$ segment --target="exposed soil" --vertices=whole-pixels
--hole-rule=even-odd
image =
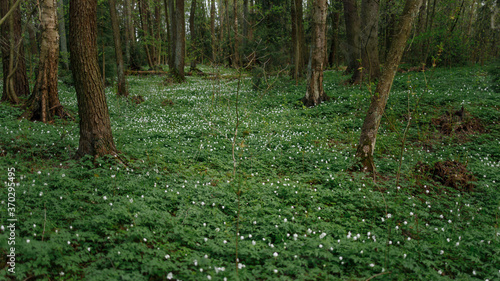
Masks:
[[[139,104],[145,101],[144,97],[140,95],[134,95],[136,96],[131,96],[131,99],[134,103]]]
[[[472,173],[467,170],[466,166],[462,163],[455,161],[447,160],[449,161],[443,161],[437,162],[432,166],[419,162],[415,165],[415,172],[425,177],[441,183],[446,186],[453,188],[459,191],[465,192],[469,192],[474,190],[475,186],[472,182],[478,181]]]
[[[454,135],[458,136],[461,139],[466,140],[468,135],[485,132],[485,128],[480,119],[472,116],[462,107],[461,109],[453,112],[448,112],[444,114],[438,118],[433,118],[431,121],[434,126],[438,129],[440,133],[447,136]]]

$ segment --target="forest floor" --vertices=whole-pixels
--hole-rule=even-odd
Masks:
[[[19,109],[0,103],[0,180],[5,186],[15,181],[15,190],[0,188],[0,279],[75,280],[257,280],[366,280],[372,277],[376,280],[500,280],[500,96],[491,89],[490,78],[481,67],[446,68],[397,74],[376,144],[375,158],[378,175],[374,179],[368,174],[350,171],[362,124],[371,95],[369,85],[346,87],[341,83],[348,78],[338,71],[325,71],[324,88],[332,100],[314,108],[304,108],[299,101],[305,94],[305,82],[296,83],[285,77],[271,77],[261,81],[259,89],[253,88],[251,73],[239,78],[238,72],[201,66],[203,71],[223,74],[220,79],[191,75],[185,84],[164,84],[165,76],[128,76],[130,91],[136,98],[117,98],[112,87],[106,90],[115,142],[123,161],[119,163],[113,157],[72,159],[78,146],[78,122],[61,120],[48,124],[18,120]],[[9,221],[15,219],[15,275],[7,272]],[[60,82],[60,102],[76,116],[77,103],[74,89]]]

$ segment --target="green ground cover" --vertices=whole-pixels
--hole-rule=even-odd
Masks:
[[[269,78],[272,88],[253,89],[251,73],[237,79],[239,73],[226,71],[227,77],[213,80],[196,76],[179,85],[164,85],[164,76],[128,77],[131,94],[143,96],[144,102],[137,104],[130,99],[117,98],[110,87],[106,92],[115,142],[125,165],[110,158],[72,160],[78,144],[78,122],[59,120],[50,125],[17,120],[18,109],[0,103],[0,180],[7,185],[9,168],[14,168],[16,227],[16,274],[8,276],[5,265],[0,272],[0,279],[79,280],[265,280],[364,280],[376,276],[373,280],[500,280],[500,96],[492,90],[489,78],[481,67],[466,67],[399,74],[396,78],[379,134],[375,154],[378,175],[375,181],[369,175],[350,171],[363,119],[369,103],[370,93],[368,86],[344,87],[341,82],[347,78],[336,71],[325,72],[325,90],[332,100],[315,108],[303,108],[298,100],[305,94],[305,83],[296,84],[287,78]],[[6,264],[8,236],[7,187],[0,190],[0,265]],[[76,115],[77,107],[74,89],[60,83],[60,102]],[[461,105],[466,112],[460,117]],[[218,71],[204,67],[205,72]]]

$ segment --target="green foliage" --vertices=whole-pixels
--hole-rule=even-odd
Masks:
[[[497,59],[492,62],[491,62],[489,66],[488,71],[491,77],[492,82],[492,86],[493,90],[497,93],[500,93],[500,59]]]
[[[500,157],[499,99],[491,90],[481,68],[455,68],[397,75],[377,141],[376,166],[383,177],[374,182],[368,175],[346,172],[352,165],[360,128],[371,96],[365,86],[350,88],[342,86],[340,72],[327,71],[324,76],[324,88],[333,101],[303,110],[295,104],[305,93],[305,85],[279,79],[264,96],[252,90],[252,79],[243,74],[237,99],[238,79],[212,80],[190,76],[185,84],[164,86],[162,77],[129,77],[130,93],[143,96],[145,101],[139,105],[117,97],[110,90],[106,93],[116,145],[127,166],[115,162],[112,157],[71,159],[78,144],[78,123],[58,120],[52,125],[17,120],[19,109],[0,103],[0,181],[7,182],[7,168],[16,167],[17,263],[15,279],[66,280],[225,280],[236,280],[235,243],[238,239],[239,280],[365,280],[377,274],[384,280],[494,280],[500,278],[499,238],[500,194],[498,189]],[[474,190],[462,191],[443,185],[415,169],[418,162],[430,164],[446,160],[464,162],[477,179]],[[465,142],[456,135],[441,135],[431,121],[463,105],[469,113],[485,122],[488,132],[469,136]],[[400,189],[394,184],[402,133],[406,125],[407,104],[414,110],[419,95],[423,95],[412,122],[403,161]],[[65,107],[76,113],[75,91],[60,83],[60,99]],[[0,225],[6,225],[6,188],[0,190]],[[233,167],[232,142],[237,117],[240,122],[235,144],[236,178],[232,176]],[[6,230],[0,230],[0,245],[6,245]],[[235,77],[230,70],[220,69],[221,77]],[[0,247],[1,261],[5,262],[5,247]],[[160,104],[167,99],[173,101],[168,107]],[[203,72],[216,72],[200,64]],[[6,279],[7,272],[2,270],[0,279]]]

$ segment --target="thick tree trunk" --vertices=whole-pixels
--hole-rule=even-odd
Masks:
[[[363,71],[368,77],[372,81],[378,78],[381,74],[378,50],[378,36],[379,4],[379,0],[362,0],[361,19],[361,26],[363,27],[361,31],[361,39],[362,69],[359,71]]]
[[[175,0],[176,4],[175,11],[176,11],[175,16],[175,22],[176,20],[175,28],[176,28],[175,32],[176,34],[174,44],[174,52],[175,50],[174,62],[175,80],[181,82],[185,80],[184,68],[185,62],[185,21],[184,4],[184,0]]]
[[[80,158],[87,154],[97,157],[107,154],[116,154],[116,149],[112,134],[109,114],[97,60],[97,42],[96,38],[97,30],[97,0],[71,0],[70,5],[70,57],[77,96],[79,117],[80,117],[80,138],[78,150],[76,154],[76,158]]]
[[[52,121],[56,115],[64,118],[67,114],[60,103],[58,96],[58,71],[59,49],[59,42],[58,25],[57,21],[58,17],[56,0],[44,0],[40,2],[41,26],[41,36],[40,55],[37,78],[32,94],[26,104],[26,110],[22,116],[27,119],[34,121],[35,120],[41,121],[45,123]]]
[[[117,94],[120,96],[128,96],[128,89],[124,73],[124,65],[122,52],[121,47],[121,41],[119,25],[116,9],[116,5],[115,0],[109,0],[110,12],[111,21],[112,25],[114,42],[116,62],[117,64],[117,86],[118,90]]]
[[[323,87],[323,73],[325,57],[326,26],[327,4],[326,0],[315,0],[313,8],[313,41],[311,45],[312,52],[311,65],[311,75],[309,79],[306,94],[302,101],[305,106],[315,106],[330,98],[325,93]]]
[[[347,42],[347,66],[346,73],[356,73],[355,70],[359,69],[361,56],[360,49],[360,20],[358,12],[357,1],[355,0],[343,0],[344,8],[344,13],[346,30]],[[357,77],[352,77],[351,80],[357,80]]]
[[[356,156],[363,169],[371,172],[375,172],[375,167],[373,157],[377,134],[389,95],[391,87],[409,35],[412,27],[412,23],[419,10],[422,0],[407,0],[397,28],[398,31],[392,41],[383,72],[374,94],[371,99],[371,103],[363,124],[359,143],[357,149]]]
[[[65,13],[63,0],[58,0],[57,7],[58,5],[58,18],[60,42],[60,52],[63,66],[66,71],[70,70],[69,69],[69,53],[67,47],[67,43],[66,32],[64,16]]]
[[[29,86],[26,74],[26,70],[24,50],[24,45],[22,40],[21,27],[21,17],[20,8],[18,5],[11,14],[1,26],[0,47],[2,51],[3,73],[3,80],[4,86],[1,101],[8,101],[14,104],[18,104],[20,96],[29,96]],[[6,15],[13,3],[13,0],[0,0],[0,18],[2,18]]]

